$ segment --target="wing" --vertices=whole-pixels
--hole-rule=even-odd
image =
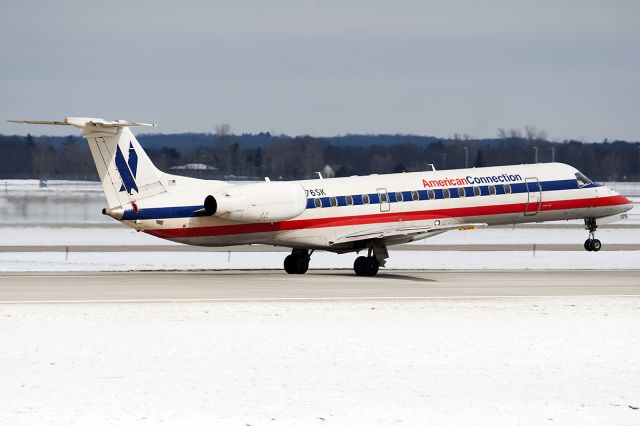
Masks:
[[[434,220],[414,222],[400,222],[375,224],[365,227],[361,227],[356,231],[351,230],[340,234],[337,233],[335,240],[330,243],[334,244],[338,244],[362,240],[374,239],[397,240],[397,242],[405,242],[418,240],[447,231],[456,229],[461,230],[469,230],[487,226],[487,223],[463,223],[455,219],[441,219],[439,220]]]

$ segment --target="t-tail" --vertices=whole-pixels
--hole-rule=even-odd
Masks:
[[[82,134],[86,138],[102,184],[110,210],[116,210],[120,207],[130,203],[134,205],[139,200],[166,192],[162,182],[162,173],[153,164],[129,128],[134,127],[153,127],[155,124],[135,123],[119,120],[109,121],[96,118],[68,117],[61,121],[25,120],[8,120],[17,123],[56,125],[69,125],[82,129]]]

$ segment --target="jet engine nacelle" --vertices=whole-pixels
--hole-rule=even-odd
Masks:
[[[305,210],[307,201],[305,190],[298,184],[291,182],[262,182],[258,183],[234,186],[206,197],[204,203],[204,209],[208,214],[235,221],[250,223],[261,222],[274,222],[291,219],[297,217]]]

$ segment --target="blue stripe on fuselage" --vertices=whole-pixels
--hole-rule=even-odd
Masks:
[[[139,209],[138,213],[133,213],[133,210],[125,210],[123,220],[168,219],[173,218],[203,217],[208,216],[204,211],[196,213],[196,211],[203,209],[202,205],[191,206],[148,208]],[[553,191],[579,189],[576,179],[568,179],[569,180],[545,181],[540,183],[542,191]],[[429,200],[426,189],[416,190],[419,196],[418,200],[412,200],[412,191],[401,191],[403,195],[403,201],[397,201],[394,192],[389,194],[388,198],[391,203]],[[526,183],[509,183],[511,190],[511,194],[524,193],[528,192]],[[379,204],[379,193],[368,193],[370,201],[368,204]],[[353,205],[364,205],[362,194],[353,194]],[[480,197],[489,195],[489,185],[477,185],[481,191]],[[465,193],[467,198],[479,197],[473,195],[473,186],[465,186]],[[435,196],[434,200],[444,199],[443,192],[440,187],[439,189],[433,189]],[[338,207],[346,206],[346,196],[336,196]],[[496,195],[505,195],[504,184],[496,184]],[[330,197],[321,197],[322,208],[330,208]],[[452,198],[458,198],[457,187],[448,187]],[[315,209],[314,198],[308,198],[306,209]],[[533,183],[531,187],[532,192],[537,190],[537,184]],[[593,184],[582,188],[597,186],[602,184]]]
[[[133,220],[156,219],[182,218],[195,217],[205,217],[210,215],[203,211],[199,212],[196,211],[203,209],[204,205],[196,206],[165,207],[155,208],[147,208],[139,209],[138,213],[134,213],[133,210],[126,210],[123,215],[123,220]]]

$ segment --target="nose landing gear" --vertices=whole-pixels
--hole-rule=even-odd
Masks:
[[[313,251],[309,252],[308,250],[304,249],[292,249],[292,253],[285,258],[284,263],[284,267],[285,271],[289,274],[303,274],[307,272],[309,265],[310,258]]]
[[[600,240],[595,238],[595,234],[597,227],[596,218],[590,218],[585,220],[585,228],[589,230],[589,235],[588,239],[584,242],[584,246],[585,250],[590,251],[596,252],[600,250],[602,246]]]

